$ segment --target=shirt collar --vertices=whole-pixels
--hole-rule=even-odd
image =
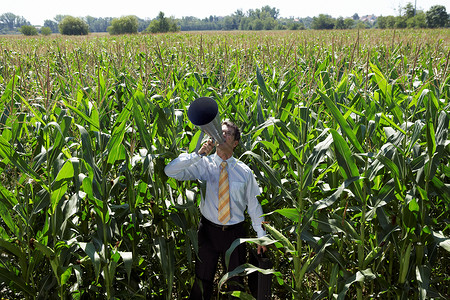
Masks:
[[[223,160],[215,153],[214,156],[214,161],[218,163],[219,164],[221,164]],[[226,161],[228,165],[233,164],[234,164],[236,160],[235,159],[232,155],[230,158],[226,160]]]

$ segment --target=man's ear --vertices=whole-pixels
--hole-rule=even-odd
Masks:
[[[239,143],[239,141],[238,140],[234,140],[233,145],[233,150],[236,148]]]

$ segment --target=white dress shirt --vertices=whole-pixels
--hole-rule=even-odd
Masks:
[[[165,172],[167,176],[172,177],[178,180],[197,180],[206,181],[206,192],[200,204],[200,211],[203,216],[210,221],[219,225],[223,225],[218,221],[218,198],[219,178],[222,160],[217,154],[201,157],[195,153],[188,154],[183,152],[179,157],[170,162],[165,168]],[[249,167],[242,162],[232,157],[227,160],[227,167],[229,181],[230,203],[230,209],[231,217],[229,221],[226,225],[233,225],[241,222],[245,220],[244,212],[246,208],[258,237],[264,236],[265,232],[262,226],[262,222],[264,221],[262,208],[256,197],[260,194],[260,190],[253,173]]]

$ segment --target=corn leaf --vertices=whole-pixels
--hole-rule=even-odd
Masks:
[[[7,285],[12,285],[16,290],[24,293],[30,297],[35,297],[36,295],[36,291],[30,286],[20,277],[15,274],[15,273],[10,271],[5,268],[0,266],[0,282],[2,282]]]
[[[52,184],[51,200],[51,204],[52,212],[54,213],[57,206],[62,197],[64,196],[68,188],[69,182],[73,179],[74,175],[74,171],[73,166],[71,160],[65,162],[63,166],[59,172],[55,180]]]
[[[90,259],[91,263],[93,264],[96,278],[98,278],[100,273],[101,264],[101,260],[99,254],[96,252],[95,247],[93,243],[89,243],[81,242],[79,243],[78,243],[80,247],[86,254]]]
[[[337,121],[342,131],[347,137],[352,145],[361,153],[364,152],[356,136],[348,124],[346,120],[342,114],[340,112],[336,106],[327,95],[318,90],[319,91],[317,91],[325,103],[332,115]]]
[[[376,277],[373,273],[370,268],[361,271],[357,271],[356,273],[349,277],[345,280],[345,283],[337,298],[338,300],[342,300],[345,299],[346,294],[348,291],[351,285],[357,282],[363,282],[367,280],[374,280]]]
[[[10,144],[10,143],[1,136],[0,137],[0,156],[6,159],[3,163],[10,163],[17,167],[20,171],[25,173],[37,182],[40,182],[43,186],[43,187],[47,188],[45,184],[42,182],[41,178],[31,167],[21,156]]]

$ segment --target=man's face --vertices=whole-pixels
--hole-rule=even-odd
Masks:
[[[228,127],[227,125],[223,125],[222,127],[222,131],[225,142],[227,144],[233,149],[237,146],[239,142],[235,140],[234,131],[233,129]]]

